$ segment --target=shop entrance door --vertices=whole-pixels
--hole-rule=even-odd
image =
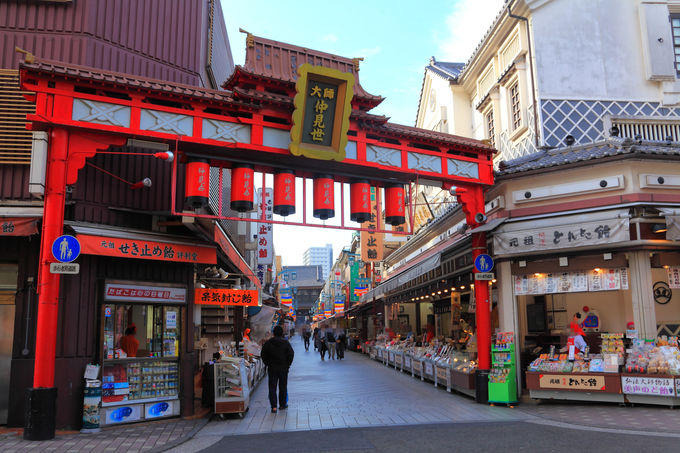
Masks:
[[[15,310],[15,299],[17,275],[17,265],[0,265],[0,424],[6,424],[8,415],[9,386],[10,382],[13,338],[14,332]]]

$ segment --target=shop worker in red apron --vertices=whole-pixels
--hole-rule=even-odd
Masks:
[[[577,312],[574,315],[572,321],[570,325],[571,332],[574,339],[574,344],[578,350],[578,351],[583,352],[587,346],[587,345],[584,339],[585,333],[582,328],[580,324],[581,314]]]
[[[283,328],[278,325],[273,328],[274,337],[268,340],[263,346],[261,352],[261,357],[264,363],[268,368],[269,392],[269,397],[272,413],[277,413],[277,395],[276,390],[278,385],[279,392],[278,397],[279,409],[286,409],[288,397],[287,394],[287,380],[289,369],[293,361],[294,356],[294,352],[289,342],[283,336]]]
[[[120,339],[120,347],[127,355],[127,357],[136,357],[139,345],[139,340],[135,339],[136,332],[136,328],[135,324],[131,323],[125,331],[125,335]]]

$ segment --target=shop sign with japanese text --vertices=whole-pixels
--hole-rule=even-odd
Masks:
[[[273,264],[273,238],[272,223],[258,223],[257,226],[258,230],[257,239],[257,263],[260,265],[269,265]],[[267,220],[273,220],[273,192],[271,188],[265,188],[265,195],[264,204],[265,208],[264,217]],[[262,189],[258,189],[260,201],[262,199]]]
[[[156,303],[167,302],[182,303],[186,303],[186,288],[172,287],[110,283],[105,283],[105,301],[116,301],[135,302]]]
[[[539,375],[539,384],[540,388],[566,389],[571,390],[605,391],[605,376],[601,375]]]
[[[579,292],[588,292],[622,290],[629,290],[628,268],[611,268],[581,272],[543,273],[519,275],[513,275],[515,295],[534,295]]]
[[[627,376],[621,376],[622,390],[624,394],[628,394],[649,395],[674,397],[676,395],[675,391],[674,378],[649,377],[639,376]]]
[[[0,237],[5,236],[28,236],[38,233],[37,223],[39,219],[33,218],[0,218]]]
[[[499,255],[512,254],[597,245],[627,241],[630,240],[628,219],[622,219],[618,218],[591,222],[584,222],[580,224],[559,225],[552,227],[545,227],[528,230],[508,231],[499,231],[494,234],[494,254]]]
[[[350,73],[344,73],[334,69],[306,64],[302,64],[298,70],[298,78],[296,84],[296,95],[294,99],[293,126],[290,133],[291,137],[290,150],[293,155],[319,159],[341,161],[345,159],[345,149],[347,142],[347,133],[349,126],[349,116],[351,112],[351,100],[353,96],[354,76]]]
[[[197,288],[195,291],[194,303],[198,305],[236,306],[258,306],[258,294],[257,290],[216,289],[212,288]]]
[[[156,260],[173,262],[217,264],[215,247],[160,242],[134,239],[84,235],[79,234],[77,237],[81,245],[81,253],[85,254]]]
[[[361,243],[361,260],[364,262],[379,262],[383,260],[383,233],[378,233],[374,231],[361,231],[360,235]],[[379,193],[375,187],[371,187],[371,215],[370,219],[366,224],[366,228],[373,230],[377,228],[377,205],[379,202]]]

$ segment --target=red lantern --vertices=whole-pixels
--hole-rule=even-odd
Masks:
[[[210,166],[207,160],[198,159],[189,161],[186,166],[185,191],[185,197],[186,203],[194,209],[198,209],[207,206],[209,198],[209,180]]]
[[[314,177],[313,186],[314,191],[313,208],[313,216],[323,220],[334,217],[334,181],[331,175],[318,175]]]
[[[350,220],[361,223],[368,221],[371,216],[370,183],[366,180],[358,180],[350,183]]]
[[[393,226],[402,225],[405,221],[405,198],[403,185],[399,184],[389,184],[385,186],[385,222]]]
[[[238,212],[243,212],[252,211],[254,205],[253,201],[254,197],[254,170],[251,165],[243,164],[236,164],[231,171],[231,199],[230,208]]]
[[[293,170],[278,170],[274,176],[274,201],[273,212],[278,215],[287,216],[295,213],[295,174]]]

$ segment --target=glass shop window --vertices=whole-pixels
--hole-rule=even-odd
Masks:
[[[178,357],[179,353],[180,327],[180,307],[133,304],[128,305],[118,304],[105,304],[104,309],[104,340],[103,351],[105,360],[129,358],[150,357]]]

